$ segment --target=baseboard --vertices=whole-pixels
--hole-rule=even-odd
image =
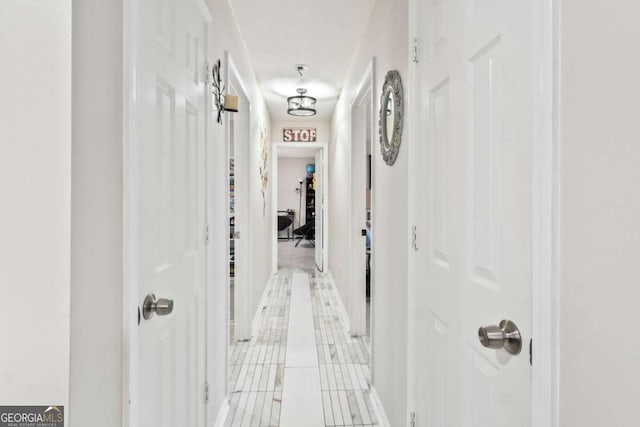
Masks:
[[[215,427],[224,427],[227,417],[229,413],[230,407],[228,398],[225,397],[218,411],[216,419],[213,425]]]
[[[387,417],[382,404],[379,396],[375,387],[371,385],[370,390],[370,397],[374,407],[374,411],[378,420],[379,424],[384,427],[392,427]]]
[[[346,331],[350,331],[350,327],[351,323],[348,314],[344,305],[339,291],[337,287],[336,282],[330,270],[325,273],[329,279],[331,283],[337,299],[338,303],[338,310],[340,314],[341,321]]]
[[[263,308],[266,304],[268,297],[269,291],[273,288],[276,281],[276,275],[271,275],[268,280],[263,291],[260,301],[253,318],[252,323],[251,330],[252,336],[256,336],[256,331],[259,326],[260,315],[263,313]]]

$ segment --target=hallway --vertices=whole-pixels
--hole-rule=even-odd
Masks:
[[[369,368],[369,349],[360,338],[351,338],[343,322],[344,317],[334,288],[329,278],[316,272],[313,262],[313,250],[301,247],[293,248],[293,240],[279,244],[281,251],[281,268],[272,281],[258,319],[257,334],[248,342],[239,342],[230,348],[230,409],[225,426],[372,426],[378,423],[374,408],[369,396],[370,373]]]

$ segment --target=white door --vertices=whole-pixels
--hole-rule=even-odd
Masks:
[[[323,150],[318,150],[315,156],[315,239],[315,263],[319,271],[323,271],[323,226],[324,216],[323,181],[324,177],[323,168]]]
[[[131,227],[134,231],[132,249],[139,304],[143,312],[138,332],[138,358],[135,402],[137,426],[205,426],[204,386],[205,378],[205,280],[206,275],[204,230],[205,224],[205,151],[207,114],[205,74],[205,63],[207,48],[207,20],[195,0],[140,0],[134,18],[135,40],[135,111],[131,115],[135,132],[130,150],[133,188]],[[160,306],[150,319],[144,319],[144,300],[152,293],[156,298],[172,300],[173,310],[169,315]]]
[[[419,67],[421,98],[419,171],[418,276],[419,318],[417,328],[416,419],[419,426],[463,426],[508,427],[531,425],[531,370],[529,362],[529,340],[531,336],[533,107],[532,10],[531,2],[504,0],[424,0],[419,2],[422,53]],[[502,319],[514,321],[522,336],[522,350],[518,355],[482,346],[478,337],[480,326],[498,324]]]

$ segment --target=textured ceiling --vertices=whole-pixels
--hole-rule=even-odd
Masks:
[[[286,98],[295,94],[296,87],[308,88],[308,94],[318,99],[316,120],[329,120],[360,38],[365,28],[374,0],[229,0],[256,71],[257,78],[262,90],[273,120],[291,120],[295,118],[286,114],[287,105]],[[301,79],[295,69],[295,64],[305,64],[310,67]]]

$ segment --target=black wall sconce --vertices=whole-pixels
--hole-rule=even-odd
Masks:
[[[222,82],[220,70],[221,66],[221,62],[219,58],[212,68],[212,95],[218,112],[217,119],[217,123],[222,123],[222,113],[225,111],[234,112],[238,112],[238,97],[234,95],[226,94],[225,93],[226,88]]]

